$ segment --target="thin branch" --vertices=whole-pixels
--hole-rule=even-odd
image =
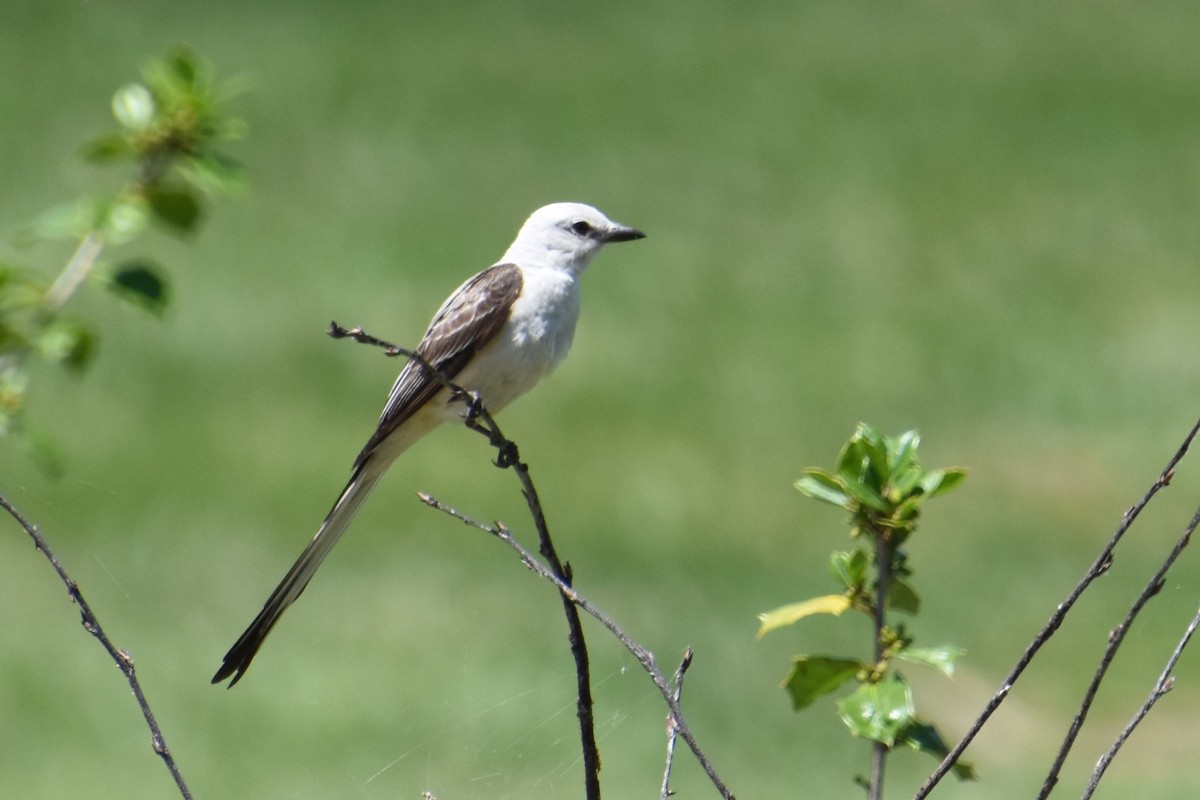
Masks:
[[[593,698],[591,692],[590,662],[578,609],[566,593],[559,592],[569,629],[569,644],[576,665],[577,681],[577,712],[580,722],[585,774],[589,778],[588,797],[600,799],[599,777],[600,761],[594,730]],[[482,409],[481,415],[493,434],[491,440],[498,452],[497,467],[511,466],[517,474],[539,535],[539,550],[557,577],[568,586],[572,584],[572,571],[569,563],[564,564],[559,558],[551,539],[542,507],[526,465],[518,459],[516,445],[502,436],[486,409]],[[480,432],[489,433],[487,427]]]
[[[1193,635],[1200,625],[1200,610],[1198,610],[1169,658],[1154,687],[1147,699],[1119,735],[1110,748],[1099,760],[1089,783],[1080,800],[1090,800],[1109,765],[1121,747],[1161,697],[1168,693],[1174,687],[1174,678],[1172,674],[1178,661]]]
[[[1038,800],[1045,800],[1057,784],[1062,767],[1086,718],[1101,683],[1135,619],[1150,599],[1160,592],[1164,584],[1166,574],[1190,541],[1192,534],[1200,524],[1200,509],[1198,509],[1170,553],[1134,601],[1122,622],[1109,634],[1107,646],[1075,716],[1062,743],[1038,796]]]
[[[37,548],[48,559],[67,589],[69,597],[80,608],[82,626],[99,641],[126,677],[150,730],[152,749],[163,761],[175,782],[183,798],[190,800],[192,796],[166,744],[160,728],[137,678],[133,661],[126,651],[118,649],[107,636],[76,583],[52,551],[36,526],[23,517],[4,495],[0,495],[0,505],[29,535]]]
[[[679,702],[668,680],[658,668],[653,653],[636,642],[606,615],[570,585],[563,582],[548,568],[539,562],[533,554],[514,538],[508,528],[501,523],[491,526],[476,520],[424,493],[418,493],[418,497],[428,505],[470,526],[490,534],[506,544],[516,552],[524,565],[543,578],[555,584],[559,591],[582,610],[597,620],[630,652],[646,671],[666,702],[679,735],[688,745],[717,790],[725,800],[735,800],[733,795],[717,774],[711,763],[695,739],[683,716]]]
[[[435,367],[417,352],[408,350],[368,334],[360,327],[349,329],[339,325],[336,321],[331,321],[327,334],[334,339],[350,338],[359,343],[382,348],[387,356],[392,357],[402,356],[417,363],[429,376],[453,392],[465,395],[466,391],[449,380]]]
[[[1200,431],[1200,420],[1193,427],[1167,466],[1139,502],[1126,511],[1118,528],[1078,583],[1057,607],[1046,624],[1026,649],[965,735],[950,751],[914,795],[914,800],[924,799],[949,771],[1007,696],[1017,680],[1040,649],[1060,627],[1065,617],[1081,595],[1095,579],[1106,572],[1112,563],[1114,549],[1141,512],[1161,489],[1169,485],[1175,469]]]
[[[666,759],[663,778],[660,791],[660,800],[668,800],[674,793],[670,788],[670,782],[678,733],[678,729],[674,716],[669,714],[667,718],[667,746]],[[686,650],[672,680],[673,687],[672,696],[674,700],[678,705],[681,696],[683,681],[694,655],[693,649],[689,646]]]
[[[595,737],[593,703],[591,691],[590,662],[578,610],[568,594],[560,591],[560,597],[569,628],[569,645],[575,662],[577,678],[577,713],[580,723],[585,775],[587,779],[587,798],[600,798],[599,776],[600,762],[598,747]],[[512,466],[523,486],[523,492],[539,535],[539,551],[549,564],[554,575],[566,586],[572,585],[572,571],[569,563],[565,564],[560,560],[551,539],[541,504],[526,465],[519,459],[516,445],[504,437],[486,409],[481,404],[477,412],[483,426],[477,427],[470,425],[471,412],[468,412],[468,425],[486,435],[498,452],[496,464],[502,468]]]

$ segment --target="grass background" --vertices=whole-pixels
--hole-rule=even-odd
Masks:
[[[212,671],[325,514],[384,400],[396,367],[370,350],[323,337],[330,318],[411,344],[448,290],[499,255],[529,210],[560,198],[591,202],[650,236],[604,254],[585,278],[585,309],[571,360],[501,420],[529,462],[580,588],[670,664],[688,643],[698,652],[684,698],[692,727],[739,798],[858,797],[850,775],[866,769],[868,745],[848,738],[827,701],[797,716],[777,686],[793,652],[868,653],[868,623],[818,619],[756,643],[755,613],[832,589],[824,561],[844,541],[840,514],[799,498],[790,485],[805,465],[829,465],[856,422],[923,431],[925,463],[969,467],[966,486],[932,506],[911,551],[926,609],[911,626],[921,643],[956,642],[970,651],[954,681],[912,672],[922,713],[956,738],[1121,518],[1166,462],[1197,415],[1197,254],[1200,250],[1200,9],[1188,2],[904,2],[515,4],[7,2],[0,7],[0,229],[11,233],[48,206],[118,180],[77,161],[76,146],[109,126],[107,99],[149,57],[185,42],[255,89],[235,104],[252,132],[233,152],[251,168],[253,191],[217,208],[192,244],[157,237],[134,248],[171,263],[175,302],[163,324],[120,310],[98,290],[79,297],[74,310],[102,324],[102,354],[83,381],[47,369],[36,375],[32,416],[68,453],[67,476],[53,482],[10,446],[0,443],[0,490],[43,527],[118,643],[132,652],[173,750],[197,797],[418,798],[581,797],[571,674],[558,602],[498,545],[417,504],[415,489],[529,533],[515,479],[490,467],[486,444],[461,430],[443,429],[404,458],[234,692],[209,687]],[[173,792],[124,683],[85,633],[46,564],[11,523],[0,538],[0,794],[12,797],[163,797]],[[1119,553],[1115,567],[1041,656],[971,752],[981,782],[943,785],[941,797],[1008,798],[1034,794],[1110,630],[1191,514],[1200,482],[1190,461]],[[661,770],[663,706],[635,663],[595,627],[590,628],[607,797],[652,796]],[[1067,769],[1061,793],[1079,792],[1096,757],[1142,699],[1195,606],[1200,573],[1190,552],[1129,638]],[[1187,655],[1178,684],[1120,756],[1098,797],[1194,798],[1200,789],[1194,722],[1197,660]],[[934,762],[903,752],[889,762],[890,797],[910,794]],[[712,795],[686,755],[676,773],[681,797]],[[17,256],[54,267],[69,253],[49,247]]]

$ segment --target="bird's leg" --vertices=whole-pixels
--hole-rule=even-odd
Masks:
[[[464,420],[467,427],[487,437],[491,445],[497,449],[497,457],[494,463],[499,468],[508,468],[519,462],[519,452],[516,444],[504,437],[489,416],[485,416],[485,410],[482,399],[478,392],[466,392],[459,397],[466,403],[467,409]]]
[[[501,437],[501,441],[498,444],[494,443],[497,448],[497,457],[494,463],[498,468],[509,468],[519,462],[519,453],[516,443]]]

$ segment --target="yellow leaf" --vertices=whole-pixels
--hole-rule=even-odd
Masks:
[[[757,639],[776,629],[790,625],[805,617],[815,614],[828,614],[839,615],[851,607],[850,599],[843,594],[822,596],[801,602],[787,605],[759,615],[761,625],[757,635]]]

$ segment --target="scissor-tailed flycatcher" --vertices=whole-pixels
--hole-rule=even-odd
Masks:
[[[437,310],[416,352],[453,382],[479,395],[488,410],[494,414],[535,385],[564,358],[572,342],[580,306],[578,278],[605,244],[643,238],[643,232],[615,223],[596,209],[579,203],[555,203],[531,214],[500,261],[464,282]],[[281,614],[299,596],[390,464],[411,445],[444,421],[462,417],[463,405],[450,399],[450,392],[413,360],[399,373],[376,429],[355,461],[352,477],[308,546],[267,600],[262,610],[226,655],[212,683],[231,677],[230,687],[239,681]]]

